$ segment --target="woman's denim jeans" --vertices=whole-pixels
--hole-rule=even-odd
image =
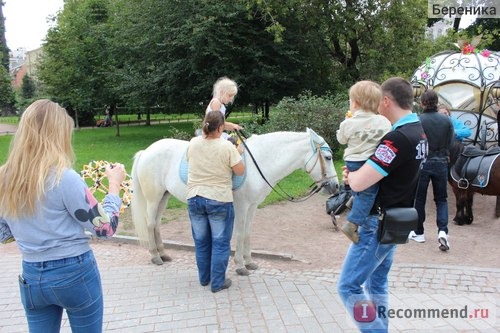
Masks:
[[[207,285],[210,281],[212,290],[218,290],[223,286],[231,250],[230,242],[232,235],[234,220],[234,208],[232,202],[221,202],[209,199],[200,196],[196,196],[187,200],[188,206],[188,211],[191,223],[193,236],[195,247],[195,253],[199,276],[199,280],[202,285]]]
[[[23,272],[19,279],[21,299],[26,313],[30,333],[60,332],[63,309],[66,309],[67,314],[73,333],[91,333],[102,332],[103,308],[103,303],[101,281],[96,261],[91,250],[79,256],[43,262],[22,262]]]
[[[433,194],[436,207],[436,223],[439,231],[444,231],[448,235],[448,206],[447,202],[448,170],[448,165],[446,160],[436,160],[428,159],[423,165],[420,175],[417,194],[416,193],[415,207],[418,213],[418,226],[415,234],[424,234],[425,208],[429,182],[432,181]]]
[[[378,182],[363,191],[359,192],[352,191],[354,199],[351,210],[347,216],[347,220],[358,225],[362,225],[367,217],[373,206],[378,192],[379,186]],[[345,163],[348,170],[351,171],[356,171],[366,162],[362,161],[357,162],[350,161],[346,161]]]
[[[380,244],[377,239],[378,223],[378,216],[374,215],[369,215],[364,224],[358,229],[359,235],[359,243],[352,243],[349,248],[340,275],[337,286],[339,294],[347,310],[354,320],[362,332],[387,332],[388,319],[376,317],[374,321],[363,321],[358,318],[355,308],[356,303],[358,310],[360,304],[367,301],[372,301],[378,309],[381,305],[388,309],[388,276],[393,260],[396,245],[392,245]]]

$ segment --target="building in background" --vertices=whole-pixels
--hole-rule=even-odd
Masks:
[[[452,21],[450,20],[442,20],[437,22],[432,26],[428,28],[427,29],[426,33],[427,37],[433,40],[434,40],[441,36],[446,35],[447,31],[448,30],[453,28]]]
[[[11,71],[16,68],[21,66],[24,62],[26,52],[27,52],[26,48],[19,48],[17,49],[9,52],[9,56],[10,68]]]
[[[30,77],[37,83],[37,67],[40,58],[42,54],[42,47],[29,51],[24,48],[18,48],[17,50],[9,52],[10,58],[10,69],[11,83],[14,89],[18,89],[22,86],[22,82],[23,78],[26,74]]]

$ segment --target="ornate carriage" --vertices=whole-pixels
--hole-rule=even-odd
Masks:
[[[447,105],[451,111],[452,115],[466,124],[471,130],[472,134],[464,140],[464,144],[478,144],[483,150],[493,145],[500,145],[500,139],[498,131],[500,122],[498,115],[500,108],[500,52],[492,52],[485,50],[476,53],[473,48],[462,47],[462,52],[445,51],[434,55],[429,58],[416,70],[411,79],[415,97],[419,97],[424,90],[431,89],[435,90],[439,95],[440,103]]]

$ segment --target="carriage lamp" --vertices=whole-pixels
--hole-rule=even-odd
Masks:
[[[417,82],[413,82],[412,85],[413,95],[415,99],[419,98],[422,94],[424,90],[424,87],[421,83]]]
[[[490,93],[493,99],[497,101],[500,101],[500,81],[497,81],[490,89]]]

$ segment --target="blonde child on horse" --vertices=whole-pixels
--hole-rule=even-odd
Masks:
[[[227,117],[226,112],[226,105],[233,102],[238,90],[236,82],[226,77],[221,77],[214,83],[213,88],[213,96],[206,109],[206,114],[210,111],[219,111],[223,114],[225,119]],[[229,131],[235,131],[243,129],[240,125],[225,120],[224,125],[224,130]],[[229,139],[230,135],[226,133],[223,133],[222,138]]]

